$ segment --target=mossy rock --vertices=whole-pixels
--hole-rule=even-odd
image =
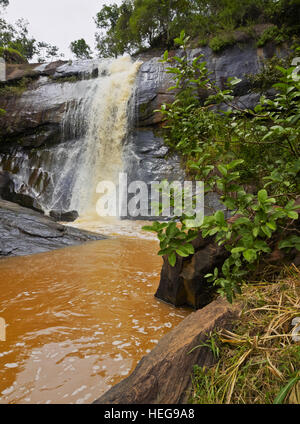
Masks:
[[[2,57],[5,59],[6,63],[13,64],[24,64],[28,63],[27,59],[15,49],[9,48],[0,47],[0,57]]]

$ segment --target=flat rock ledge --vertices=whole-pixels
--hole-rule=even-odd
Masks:
[[[107,237],[57,223],[51,218],[45,216],[38,212],[25,208],[13,203],[0,199],[0,258],[15,256],[24,256],[32,254],[40,253],[71,246],[81,244],[85,242],[105,239]]]
[[[142,359],[132,374],[120,383],[115,386],[93,403],[98,404],[185,404],[189,401],[191,390],[191,377],[194,365],[210,367],[216,362],[210,349],[199,345],[207,339],[209,334],[215,329],[232,328],[234,322],[238,317],[240,310],[238,305],[231,306],[225,299],[218,298],[203,309],[193,312],[174,329],[162,338],[154,350]]]

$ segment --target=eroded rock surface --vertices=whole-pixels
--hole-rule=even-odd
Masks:
[[[0,199],[0,258],[12,256],[22,256],[44,252],[75,245],[81,244],[85,242],[106,239],[103,236],[74,228],[65,226],[57,223],[53,220],[39,213],[12,203]]]

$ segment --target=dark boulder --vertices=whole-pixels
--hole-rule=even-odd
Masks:
[[[54,219],[55,221],[60,222],[58,221],[65,222],[74,222],[77,218],[78,220],[79,215],[77,211],[70,211],[66,212],[60,211],[51,211],[50,213],[50,217]]]
[[[218,246],[214,243],[213,238],[203,239],[200,234],[193,243],[195,250],[195,254],[187,258],[182,258],[178,256],[175,267],[170,266],[167,257],[164,257],[164,262],[161,273],[161,277],[159,286],[155,296],[160,299],[177,306],[190,306],[196,309],[202,308],[211,302],[216,296],[215,288],[209,285],[205,275],[222,264],[228,255],[228,252],[222,247]]]

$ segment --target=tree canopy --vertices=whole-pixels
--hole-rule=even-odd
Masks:
[[[45,61],[57,58],[61,56],[58,47],[42,41],[38,41],[29,34],[29,22],[23,19],[18,19],[14,25],[7,22],[4,18],[0,17],[0,46],[2,53],[6,49],[12,49],[28,60],[32,59],[36,56],[39,62]],[[8,6],[10,0],[0,0],[0,10]]]
[[[115,56],[149,47],[172,47],[172,41],[182,29],[190,36],[206,37],[223,30],[230,31],[240,27],[250,26],[255,23],[272,23],[281,27],[292,27],[294,32],[300,31],[300,0],[123,0],[120,6],[115,3],[103,6],[96,16],[95,21],[98,31],[96,35],[97,46],[100,56]]]
[[[70,48],[73,54],[79,59],[90,59],[93,57],[91,56],[92,52],[91,49],[84,39],[83,38],[78,40],[73,41],[70,45]]]

